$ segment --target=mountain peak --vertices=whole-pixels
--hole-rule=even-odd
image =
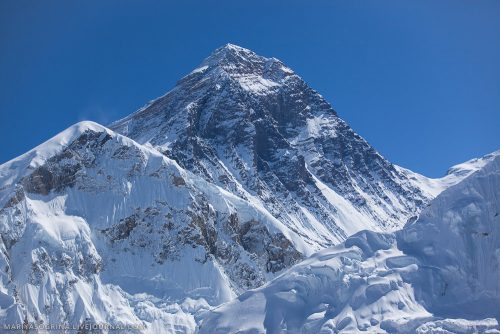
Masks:
[[[261,60],[266,58],[259,56],[254,52],[248,49],[229,43],[228,43],[216,49],[203,63],[208,65],[225,64],[233,62],[244,61]]]
[[[292,76],[300,81],[293,71],[276,58],[269,58],[261,56],[250,50],[233,44],[227,44],[218,48],[200,64],[200,66],[187,75],[189,85],[192,85],[191,79],[205,81],[205,78],[210,78],[210,82],[219,87],[223,85],[222,82],[230,82],[238,84],[244,90],[255,95],[266,95],[275,91],[285,83]]]
[[[223,50],[231,52],[240,52],[255,53],[249,49],[243,47],[230,43],[226,43],[226,44],[222,46],[215,50]]]
[[[341,120],[328,102],[297,75],[277,59],[264,57],[238,46],[227,44],[217,49],[196,69],[180,81],[174,90],[132,115],[113,124],[110,128],[142,144],[150,144],[186,168],[243,198],[258,196],[269,211],[287,224],[298,220],[309,226],[326,223],[325,231],[316,239],[310,239],[311,244],[328,245],[343,238],[376,221],[377,228],[390,229],[400,226],[400,222],[413,215],[428,198],[420,192],[418,185],[413,185],[374,149]],[[311,204],[307,214],[300,210],[301,205],[292,198],[280,208],[278,197],[288,198],[290,193],[296,193],[300,200]],[[345,217],[354,215],[341,212],[336,201],[339,196],[346,199],[344,207],[356,212],[356,217],[348,221]],[[332,193],[322,193],[328,187],[332,187]],[[396,205],[390,198],[399,198]],[[315,234],[305,230],[304,235]],[[382,180],[379,184],[372,180]]]
[[[213,69],[221,69],[231,77],[236,78],[247,76],[269,78],[272,80],[280,80],[295,73],[291,69],[287,67],[279,60],[275,58],[268,58],[257,54],[251,50],[229,43],[223,46],[218,48],[208,57],[203,61],[199,68],[195,69],[191,74],[196,73],[201,73]]]

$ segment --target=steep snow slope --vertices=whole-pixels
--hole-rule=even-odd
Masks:
[[[429,310],[441,316],[500,317],[500,150],[488,156],[487,162],[468,178],[445,191],[434,200],[422,213],[417,222],[409,224],[399,235],[398,246],[407,254],[420,259],[422,268],[418,271],[417,282],[422,285],[415,284],[419,297]],[[470,162],[461,166],[470,166]]]
[[[442,192],[421,214],[419,219],[394,235],[363,231],[347,239],[344,244],[320,252],[298,264],[261,288],[246,292],[233,301],[212,311],[201,324],[199,333],[353,333],[358,332],[397,333],[499,333],[500,303],[500,153],[495,151],[479,169],[461,182]]]
[[[290,69],[277,59],[263,57],[243,48],[229,44],[218,49],[195,70],[178,82],[174,89],[130,116],[111,125],[112,129],[129,137],[142,144],[148,143],[176,161],[183,167],[242,198],[263,206],[277,219],[300,236],[317,250],[342,241],[351,234],[363,229],[387,231],[401,227],[409,217],[416,215],[420,209],[434,194],[423,193],[418,182],[411,181],[407,174],[386,160],[342,120],[325,100]]]
[[[80,324],[84,322],[122,324],[144,324],[151,333],[172,332],[174,328],[182,332],[193,332],[195,324],[194,315],[200,310],[229,300],[245,289],[258,286],[311,251],[298,235],[284,226],[264,209],[249,203],[185,171],[174,162],[153,149],[142,146],[95,123],[83,121],[24,155],[0,166],[0,323],[20,323],[24,322]]]

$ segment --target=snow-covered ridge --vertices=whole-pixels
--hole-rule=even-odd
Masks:
[[[445,177],[454,176],[452,175],[458,176],[469,175],[476,171],[480,170],[482,168],[491,161],[495,159],[500,154],[500,150],[496,151],[479,158],[474,158],[462,163],[456,165],[451,167],[447,172]]]
[[[422,190],[429,197],[434,198],[446,189],[460,182],[464,179],[482,168],[488,163],[495,159],[500,154],[500,150],[499,150],[478,158],[474,158],[451,167],[443,177],[439,178],[429,178],[420,174],[399,166],[395,166],[399,171],[407,176],[409,180]]]
[[[110,131],[103,126],[91,121],[83,121],[73,125],[50,139],[22,155],[0,165],[0,177],[3,183],[11,184],[19,179],[19,177],[24,176],[28,170],[33,169],[41,165],[50,157],[58,153],[66,146],[82,134],[85,130],[102,131]],[[8,179],[4,179],[8,175],[14,178]]]

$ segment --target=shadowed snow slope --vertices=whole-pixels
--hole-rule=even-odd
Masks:
[[[500,333],[498,325],[500,296],[500,157],[497,152],[490,156],[488,162],[461,182],[443,192],[422,213],[418,220],[397,233],[386,234],[364,231],[349,238],[341,245],[320,252],[296,265],[263,287],[243,294],[233,301],[212,311],[201,324],[199,333],[351,333],[356,332],[399,333],[475,333],[479,332]]]

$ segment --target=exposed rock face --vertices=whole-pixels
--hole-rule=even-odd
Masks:
[[[195,70],[181,80],[173,90],[132,115],[111,125],[113,129],[141,143],[150,143],[185,168],[245,199],[252,198],[260,202],[272,215],[318,248],[336,243],[369,224],[372,229],[391,230],[401,226],[410,216],[415,215],[429,198],[402,173],[386,160],[339,118],[330,105],[298,76],[277,59],[261,57],[250,51],[233,45],[226,45],[216,51]],[[321,228],[321,237],[313,232]]]
[[[83,173],[83,169],[91,167],[95,164],[95,154],[99,154],[104,144],[112,138],[106,133],[101,133],[90,131],[86,131],[76,140],[67,147],[58,155],[51,158],[43,165],[38,167],[28,176],[21,181],[27,192],[43,195],[47,195],[52,191],[59,192],[68,187],[73,187],[80,177],[80,184],[85,187],[89,185],[84,184],[84,178],[87,176]],[[115,155],[124,154],[118,150]],[[93,182],[88,184],[92,186]]]

